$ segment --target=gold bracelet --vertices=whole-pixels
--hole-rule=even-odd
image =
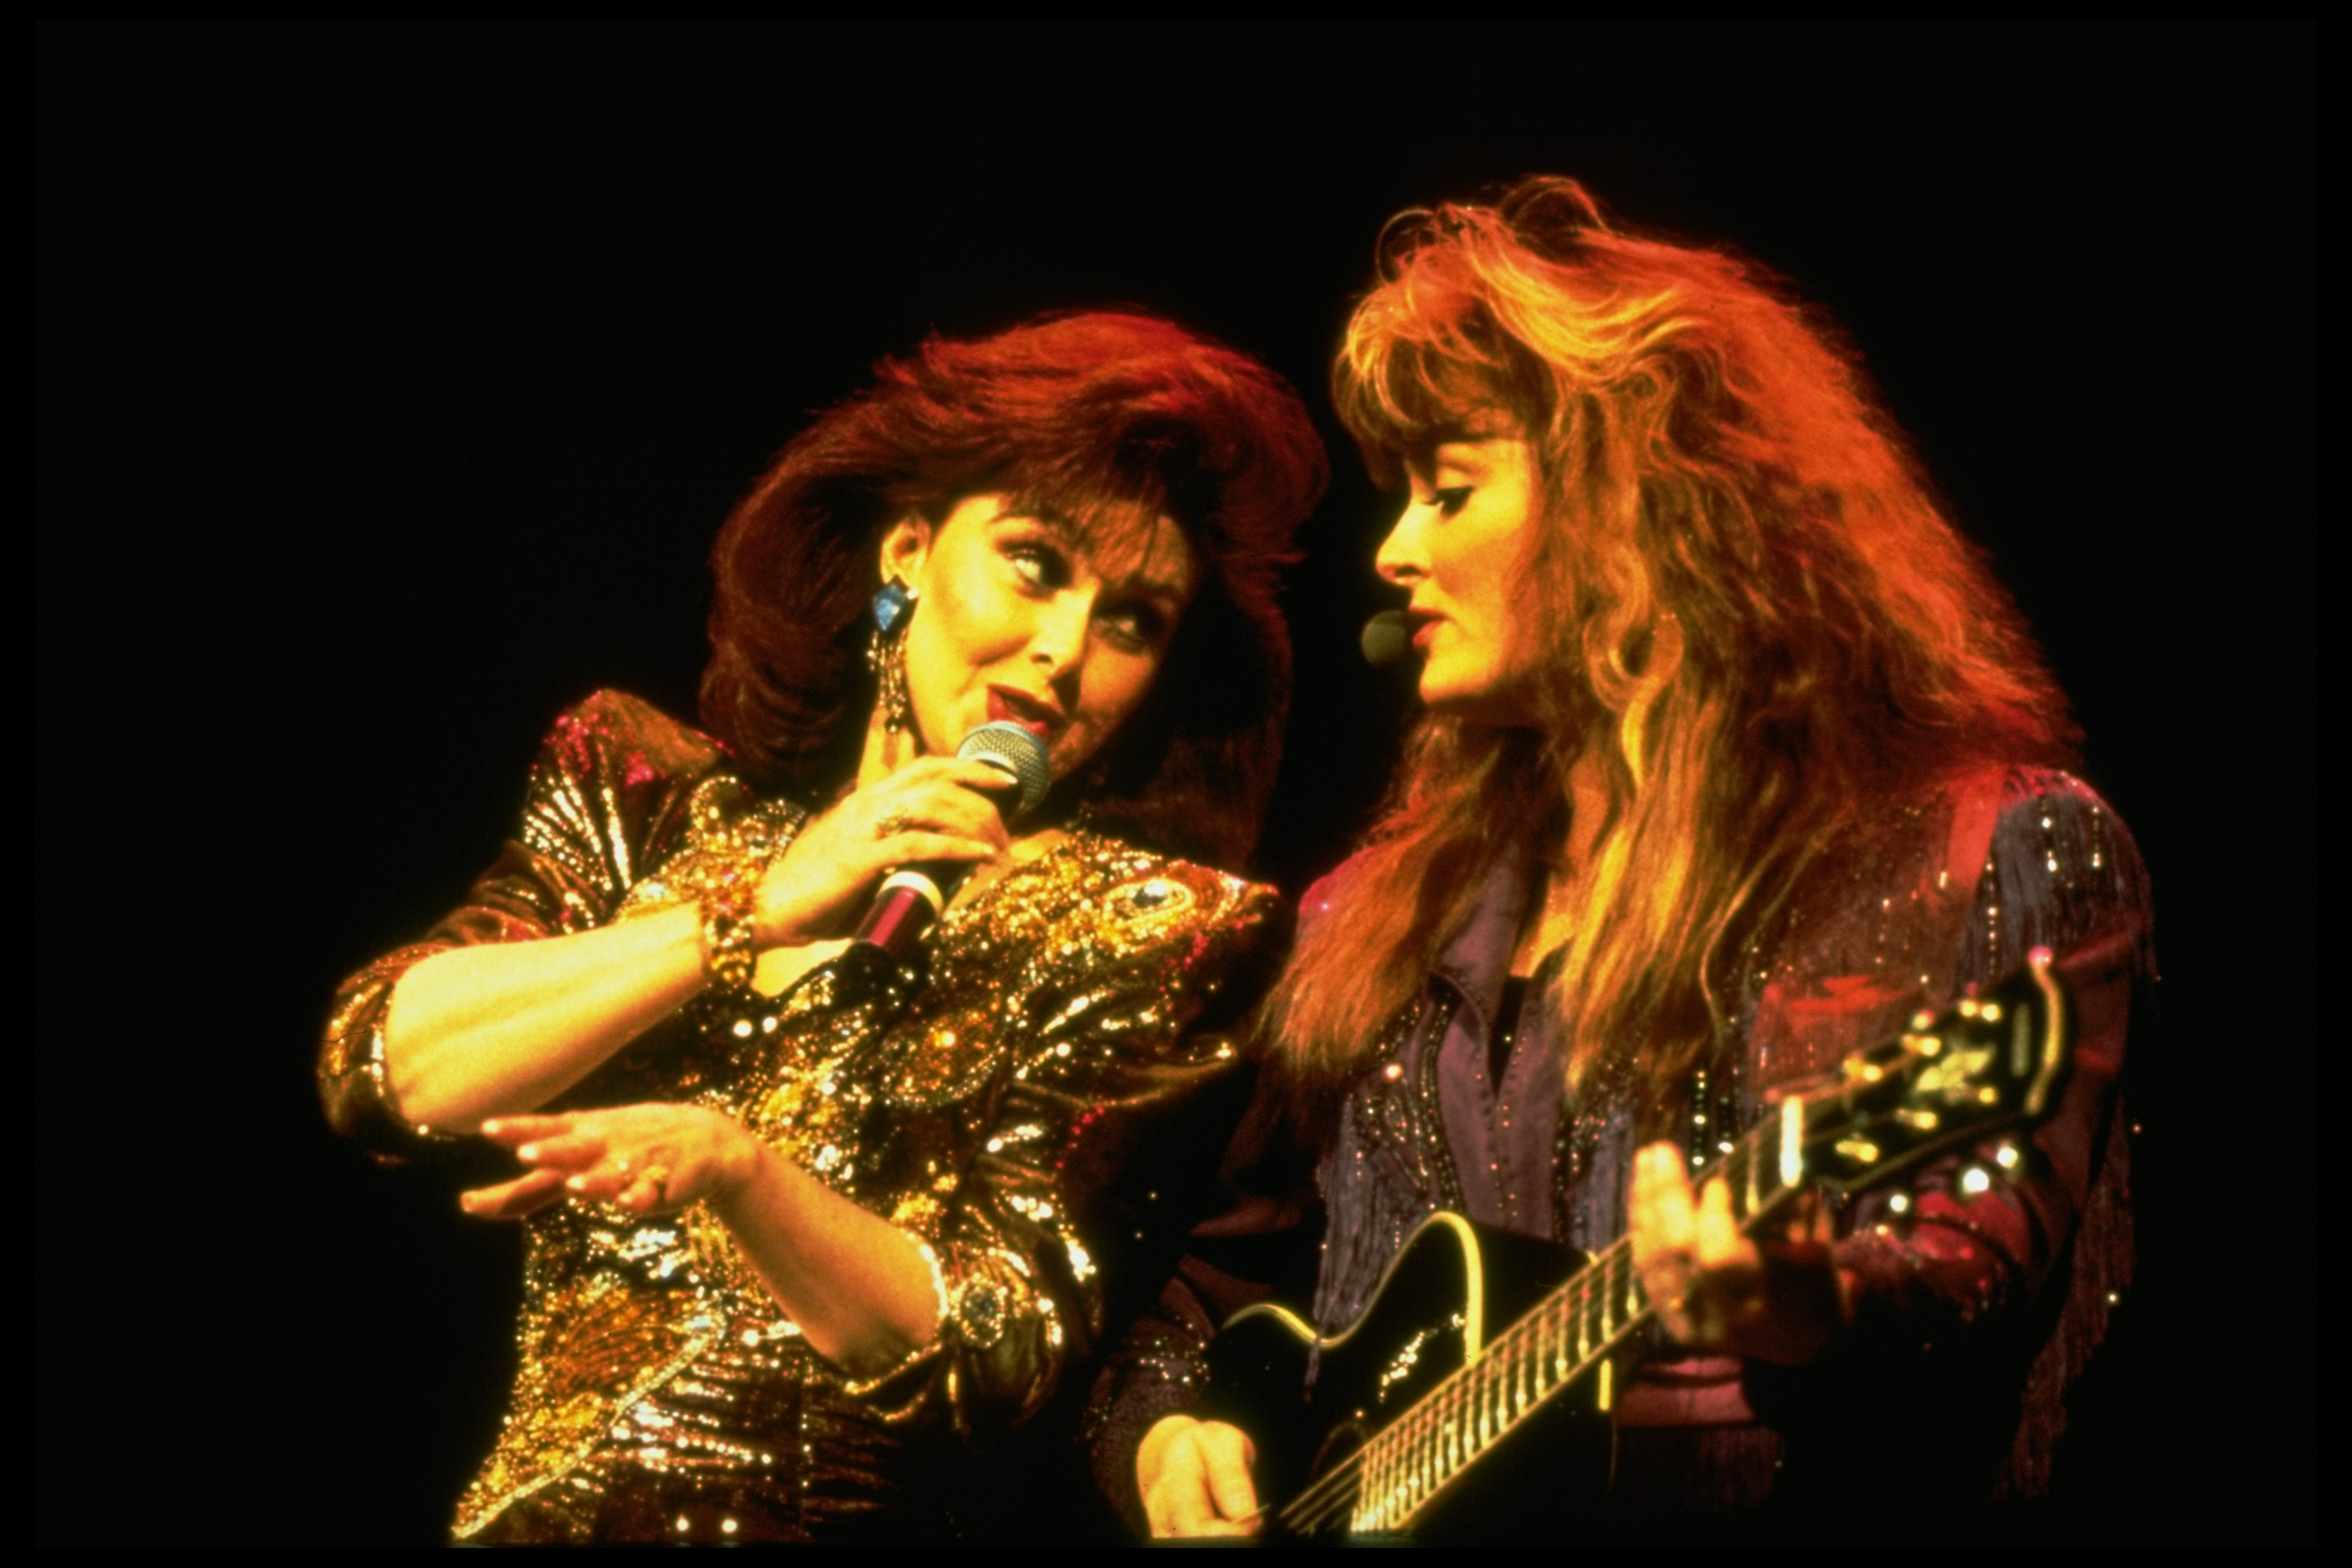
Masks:
[[[695,878],[705,971],[714,985],[725,992],[740,993],[750,989],[757,961],[754,921],[757,891],[765,858],[731,844],[729,852],[717,857]]]

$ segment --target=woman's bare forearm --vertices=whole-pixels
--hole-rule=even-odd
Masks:
[[[713,1212],[727,1225],[747,1261],[816,1352],[855,1375],[877,1374],[932,1341],[938,1331],[941,1301],[931,1268],[912,1236],[829,1189],[795,1164],[759,1144],[749,1172],[710,1200]]]
[[[532,942],[488,944],[444,951],[418,963],[397,982],[384,1026],[385,1067],[394,1100],[406,1119],[446,1131],[470,1131],[488,1116],[532,1110],[576,1083],[698,992],[705,983],[698,911],[687,906],[657,911],[593,931]]]

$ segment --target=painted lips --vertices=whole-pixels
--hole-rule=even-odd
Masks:
[[[1021,725],[1042,742],[1050,742],[1055,731],[1061,727],[1060,715],[1024,695],[992,685],[988,694],[988,717],[992,721],[1008,721]]]

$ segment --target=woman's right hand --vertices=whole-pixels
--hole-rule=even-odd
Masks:
[[[1164,1417],[1149,1430],[1138,1450],[1137,1478],[1150,1531],[1155,1539],[1253,1534],[1259,1529],[1260,1510],[1248,1468],[1255,1457],[1253,1442],[1237,1426],[1179,1415]]]
[[[890,868],[924,860],[984,862],[1003,852],[1010,842],[997,802],[1017,784],[997,767],[949,756],[927,756],[852,793],[806,826],[761,880],[755,919],[761,946],[800,946],[837,933],[857,911],[877,879]]]

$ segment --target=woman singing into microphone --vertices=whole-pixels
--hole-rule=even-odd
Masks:
[[[1155,319],[1094,313],[1045,320],[977,343],[930,341],[795,439],[720,531],[701,731],[608,691],[559,718],[530,775],[520,830],[457,912],[341,988],[324,1039],[320,1081],[333,1124],[387,1155],[419,1155],[474,1131],[515,1152],[520,1176],[463,1195],[469,1214],[523,1221],[529,1237],[520,1364],[502,1435],[458,1507],[455,1535],[478,1543],[944,1537],[973,1528],[951,1490],[971,1468],[937,1456],[1038,1417],[1066,1375],[1164,1274],[1203,1196],[1154,1162],[1219,1101],[1234,1053],[1219,1033],[1276,931],[1274,895],[1223,872],[1251,848],[1276,765],[1290,656],[1273,594],[1276,562],[1324,482],[1323,453],[1296,395],[1257,363]],[[929,938],[919,981],[855,987],[834,963],[888,868],[915,862],[971,868]],[[961,736],[995,721],[1042,742],[1052,789],[1025,815],[1002,771],[955,756]]]

